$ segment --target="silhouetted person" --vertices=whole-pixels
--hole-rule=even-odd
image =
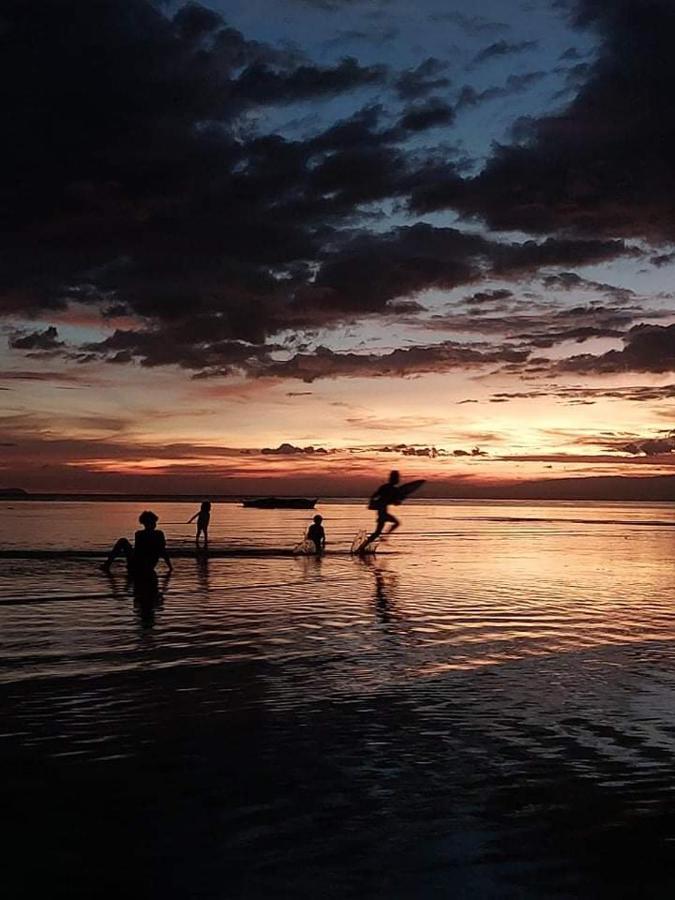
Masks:
[[[307,532],[307,539],[315,544],[315,551],[318,556],[325,548],[326,538],[324,529],[322,525],[323,520],[321,515],[315,515],[313,518],[313,523],[309,528]]]
[[[166,547],[166,542],[164,533],[156,528],[158,516],[152,512],[145,510],[139,517],[139,521],[143,526],[143,530],[136,531],[133,545],[125,538],[120,538],[115,544],[102,567],[104,571],[108,572],[112,563],[115,558],[122,557],[126,559],[129,574],[136,579],[149,579],[149,575],[154,575],[154,570],[160,558],[164,560],[170,572],[172,565]]]
[[[188,520],[188,525],[196,519],[197,519],[196,535],[195,540],[198,547],[199,545],[200,534],[203,534],[204,538],[204,547],[208,546],[208,530],[210,519],[211,502],[202,502],[199,512],[194,515]]]
[[[400,524],[399,520],[388,512],[388,506],[399,502],[399,498],[397,486],[400,480],[399,471],[391,471],[388,482],[379,487],[370,498],[368,508],[377,511],[377,521],[375,530],[368,538],[368,543],[378,539],[382,533],[386,524],[390,522],[391,526],[387,533],[392,533]]]

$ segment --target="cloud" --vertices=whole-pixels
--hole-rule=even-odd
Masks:
[[[259,452],[264,455],[285,456],[303,456],[326,455],[332,452],[324,448],[311,446],[305,447],[295,446],[289,443],[285,442],[274,448],[264,448]]]
[[[335,66],[323,67],[311,64],[300,65],[289,71],[281,71],[263,62],[257,62],[246,68],[229,86],[228,99],[234,109],[250,106],[265,106],[284,105],[324,96],[332,96],[359,88],[383,83],[387,73],[385,67],[378,65],[363,67],[352,57],[347,57]]]
[[[512,400],[523,399],[555,398],[564,400],[572,404],[591,404],[600,399],[610,399],[633,402],[650,402],[675,399],[675,384],[661,386],[639,385],[624,387],[585,387],[577,385],[564,386],[556,385],[546,386],[542,388],[521,391],[499,392],[492,395],[491,402],[508,402]],[[465,400],[461,403],[477,403],[477,400]]]
[[[18,332],[11,336],[9,340],[10,347],[14,349],[37,351],[49,351],[56,350],[64,346],[64,342],[58,339],[58,329],[52,325],[41,331],[35,331],[27,333]]]
[[[435,13],[430,16],[430,20],[434,22],[442,22],[454,24],[463,29],[469,36],[478,36],[486,34],[493,34],[510,30],[508,24],[492,21],[478,15],[468,15],[456,10],[439,13]]]
[[[495,289],[477,292],[465,298],[466,304],[472,304],[493,303],[511,299],[513,295],[512,291],[505,289]]]
[[[670,432],[667,437],[641,439],[619,444],[614,448],[623,452],[638,455],[642,454],[649,457],[673,453],[675,450],[675,432]]]
[[[587,279],[573,272],[560,272],[544,276],[542,282],[545,288],[550,289],[585,291],[598,291],[621,303],[625,303],[636,295],[631,289],[610,284]]]
[[[483,451],[478,447],[474,447],[470,450],[458,449],[453,450],[453,456],[458,457],[483,457],[488,455],[487,452]]]
[[[306,5],[330,12],[339,12],[345,6],[363,4],[364,0],[293,0],[294,3]],[[372,6],[384,6],[392,0],[365,0],[365,3]]]
[[[408,106],[404,111],[399,123],[400,127],[408,131],[419,132],[443,125],[450,125],[454,120],[455,115],[453,107],[437,97],[433,97],[424,103]]]
[[[259,370],[262,375],[286,378],[297,378],[309,383],[322,378],[351,377],[403,377],[426,373],[438,373],[461,369],[470,369],[510,362],[524,362],[529,355],[528,351],[508,346],[491,349],[481,349],[449,341],[440,344],[399,349],[384,354],[364,353],[337,353],[325,347],[319,347],[312,353],[296,355],[289,360],[273,363]]]
[[[519,54],[536,48],[538,45],[537,41],[532,41],[510,42],[502,39],[483,48],[473,59],[472,65],[477,65],[491,60]]]
[[[541,71],[534,71],[529,73],[509,75],[505,83],[500,86],[495,86],[480,90],[468,85],[464,86],[459,93],[456,105],[457,110],[476,107],[486,102],[522,93],[545,78],[548,73]]]
[[[636,321],[618,288],[547,269],[604,263],[632,252],[613,232],[636,198],[641,213],[629,220],[636,233],[664,233],[673,217],[665,212],[673,154],[666,154],[666,92],[655,80],[669,71],[665,60],[647,58],[650,19],[637,13],[635,46],[626,32],[634,1],[578,0],[577,25],[595,29],[601,42],[599,59],[565,116],[532,120],[526,142],[496,149],[482,172],[468,178],[457,153],[424,150],[416,134],[453,121],[453,107],[433,93],[449,86],[445,64],[434,57],[399,73],[348,58],[326,66],[291,48],[248,39],[213,10],[193,2],[179,8],[140,0],[64,1],[58,5],[29,0],[3,10],[5,114],[18,139],[0,145],[0,190],[6,237],[0,308],[5,314],[58,314],[72,304],[108,315],[101,326],[116,331],[78,347],[65,346],[55,327],[12,334],[9,345],[18,353],[54,354],[82,364],[103,359],[115,364],[177,365],[197,375],[230,374],[300,378],[419,373],[474,366],[532,364],[530,348],[603,335],[615,338]],[[339,353],[314,346],[321,331],[368,317],[422,319],[426,314],[417,299],[422,292],[530,276],[542,270],[551,289],[596,289],[621,306],[615,315],[578,313],[568,321],[504,319],[513,329],[505,347],[448,342],[385,353]],[[364,90],[361,110],[306,137],[292,139],[270,131],[276,116],[258,113],[298,103],[308,104]],[[381,209],[408,205],[412,213],[450,207],[508,229],[531,226],[543,238],[526,241],[422,224],[386,229]],[[622,356],[572,357],[570,371],[633,364],[647,338],[630,330]],[[510,56],[533,45],[499,40],[480,51],[483,60]],[[477,298],[472,334],[496,334],[496,310],[480,310]],[[627,92],[620,93],[622,55],[643,102],[625,109]],[[404,101],[404,111],[392,116],[373,98],[385,88]],[[522,90],[542,75],[533,71],[481,93]],[[663,0],[653,0],[656,22],[666,34],[673,18]],[[450,11],[457,25],[480,31],[486,22]],[[636,143],[638,109],[649,141]],[[661,345],[653,355],[670,365]],[[611,191],[603,167],[609,159]],[[129,320],[113,322],[110,311]]]
[[[675,134],[671,128],[673,69],[672,47],[675,40],[675,7],[670,0],[578,0],[570,5],[575,25],[593,31],[600,45],[587,78],[570,104],[560,113],[531,119],[525,142],[498,147],[481,173],[466,181],[458,193],[453,172],[449,173],[445,187],[437,185],[435,202],[428,201],[427,208],[450,206],[467,215],[479,216],[494,229],[519,229],[531,233],[548,233],[564,229],[596,234],[636,236],[657,242],[675,239],[671,199],[675,186]]]
[[[349,45],[355,42],[362,42],[378,46],[386,43],[396,38],[399,34],[399,30],[393,26],[386,28],[374,28],[370,30],[353,29],[339,30],[334,37],[325,41],[323,45],[326,49],[331,49],[345,45]]]
[[[448,87],[451,83],[449,78],[443,74],[448,68],[448,64],[434,57],[429,57],[416,67],[406,70],[399,74],[394,83],[395,89],[400,99],[405,100],[415,100],[440,89]]]
[[[675,252],[669,252],[667,253],[662,253],[651,257],[650,261],[655,267],[659,268],[670,264],[675,261]]]
[[[571,357],[556,364],[557,371],[591,375],[596,374],[613,374],[625,372],[645,372],[662,373],[675,371],[675,324],[665,326],[640,324],[633,327],[624,337],[625,347],[620,350],[611,350],[599,355],[586,354]]]

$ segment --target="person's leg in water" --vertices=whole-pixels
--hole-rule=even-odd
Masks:
[[[380,535],[382,538],[382,540],[386,540],[387,537],[400,526],[400,521],[396,517],[391,514],[387,512],[384,517],[384,519],[380,528]],[[385,523],[391,523],[391,527],[387,531],[386,533],[382,534],[384,527]]]
[[[392,523],[392,526],[387,533],[390,533],[397,528],[400,524],[399,520],[385,510],[379,510],[378,515],[377,522],[375,531],[368,537],[367,544],[368,544],[378,539],[381,535],[387,523]]]
[[[133,547],[127,538],[120,538],[114,545],[102,567],[104,571],[108,572],[114,559],[118,558],[123,556],[126,559],[127,565],[130,569],[133,555]]]

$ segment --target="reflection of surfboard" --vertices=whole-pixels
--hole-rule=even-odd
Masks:
[[[352,543],[350,552],[354,555],[373,554],[377,551],[378,541],[376,540],[369,543],[368,538],[370,533],[364,530],[360,530],[356,535]]]
[[[397,499],[394,501],[397,505],[401,503],[425,484],[425,479],[418,479],[404,484],[397,488]]]
[[[316,555],[316,547],[313,541],[305,538],[294,547],[292,551],[294,555]]]

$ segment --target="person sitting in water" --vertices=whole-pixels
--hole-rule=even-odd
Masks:
[[[307,540],[312,541],[315,546],[316,554],[319,555],[325,548],[326,538],[324,529],[322,525],[323,520],[321,515],[315,515],[313,518],[313,523],[309,528],[307,532]]]
[[[143,530],[136,530],[133,547],[127,538],[121,538],[116,542],[102,567],[104,571],[109,572],[114,558],[125,557],[129,573],[134,576],[146,576],[154,573],[155,568],[160,558],[164,560],[169,570],[173,569],[166,547],[166,542],[164,532],[157,529],[158,516],[151,511],[146,510],[140,514],[139,521],[143,526]]]
[[[399,520],[388,512],[388,506],[399,503],[398,484],[400,479],[399,472],[394,470],[390,474],[388,482],[380,486],[370,498],[368,508],[377,511],[377,519],[375,531],[368,538],[367,543],[377,540],[382,533],[386,524],[391,522],[391,527],[386,534],[391,534],[400,524]]]
[[[202,502],[199,512],[194,515],[188,520],[188,524],[192,523],[197,518],[196,534],[195,539],[197,546],[199,546],[200,533],[204,535],[204,546],[208,546],[208,530],[210,519],[211,502]]]

